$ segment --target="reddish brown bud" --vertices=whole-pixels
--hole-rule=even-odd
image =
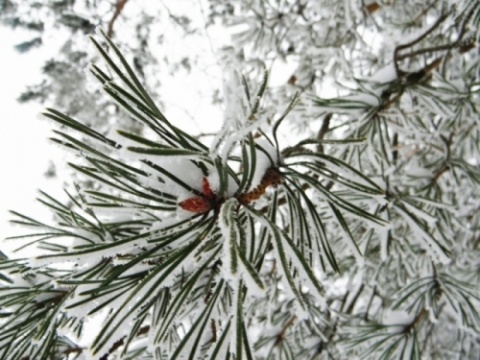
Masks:
[[[212,205],[210,201],[208,199],[201,197],[194,197],[186,199],[178,204],[184,210],[196,213],[203,213],[207,212],[212,209]]]
[[[215,193],[214,193],[211,188],[208,180],[205,176],[202,180],[202,188],[203,196],[195,196],[187,199],[183,201],[178,204],[184,210],[196,213],[204,213],[210,211],[214,207],[218,200]]]
[[[214,193],[211,189],[210,185],[207,178],[204,177],[202,181],[202,186],[203,194],[209,199],[213,199],[215,198],[215,194]]]

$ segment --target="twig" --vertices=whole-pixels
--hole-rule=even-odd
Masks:
[[[417,22],[422,17],[434,6],[437,1],[438,0],[434,0],[421,11],[410,23],[411,24],[413,24]]]
[[[352,312],[356,304],[356,303],[364,289],[364,284],[362,283],[356,294],[355,294],[353,299],[349,305],[345,312],[347,314],[352,314]]]
[[[35,302],[35,306],[37,309],[41,309],[45,307],[51,308],[52,307],[60,303],[69,293],[68,291],[59,290],[55,292],[58,292],[59,294],[53,297],[45,299],[45,300],[37,302]]]
[[[328,113],[325,117],[322,123],[322,125],[318,133],[317,138],[319,140],[323,140],[326,134],[329,130],[330,122],[332,115],[332,113]],[[323,153],[323,146],[321,142],[322,141],[320,141],[317,146],[317,150],[319,153]]]
[[[421,69],[417,71],[409,73],[408,74],[405,78],[405,82],[407,85],[411,85],[419,83],[425,76],[429,74],[435,69],[439,66],[442,60],[442,57],[439,57],[434,60]]]
[[[275,346],[279,344],[284,340],[285,334],[288,328],[292,325],[296,318],[296,316],[294,315],[287,321],[280,332],[277,336],[274,345]]]
[[[429,47],[417,50],[407,54],[397,56],[397,61],[404,60],[404,59],[427,53],[432,52],[447,50],[448,50],[452,49],[455,45],[455,43],[451,44],[448,44],[436,46]]]
[[[128,0],[118,0],[117,4],[115,6],[115,10],[111,19],[108,25],[108,29],[107,34],[110,39],[113,35],[113,27],[115,22],[123,10],[124,7]]]
[[[64,351],[63,350],[63,354],[68,355],[75,353],[77,354],[81,354],[83,352],[84,348],[78,347],[71,347],[73,348],[69,348]]]
[[[398,157],[398,134],[396,131],[393,136],[392,149],[393,149],[392,154],[392,160],[394,165],[396,164]]]
[[[428,47],[414,51],[408,54],[400,55],[397,56],[397,61],[400,60],[418,55],[420,55],[425,53],[438,51],[449,50],[462,45],[461,42],[465,33],[466,25],[472,16],[473,12],[468,14],[466,19],[462,23],[461,28],[458,35],[456,40],[453,42],[448,44]]]
[[[415,318],[410,324],[406,325],[403,331],[403,333],[410,333],[415,330],[415,329],[421,322],[424,318],[427,313],[427,310],[424,308],[422,308],[420,312],[417,314]]]
[[[457,39],[453,44],[460,47],[460,53],[465,53],[463,52],[468,51],[471,46],[475,43],[475,39],[470,39],[470,44],[467,43],[465,47],[461,42],[465,34],[466,26],[471,19],[474,14],[475,10],[480,6],[480,2],[476,1],[478,2],[474,5],[472,7],[466,16],[464,20],[461,25],[459,33]],[[442,70],[441,71],[443,75],[445,72],[447,56],[448,56],[451,50],[452,49],[449,49],[447,55],[445,56],[445,60],[442,66]]]
[[[425,48],[416,50],[407,54],[399,55],[399,52],[404,49],[411,47],[416,44],[422,40],[437,28],[448,16],[450,12],[446,13],[439,18],[427,31],[416,39],[406,44],[400,45],[395,48],[394,55],[394,65],[398,76],[404,73],[399,69],[398,65],[398,61],[404,60],[404,59],[424,54],[429,53],[440,51],[446,51],[450,52],[453,48],[462,46],[462,41],[465,34],[467,25],[472,17],[477,6],[472,6],[472,7],[460,25],[460,29],[458,33],[457,39],[451,43],[442,45],[426,47]],[[449,54],[447,52],[447,56],[444,57],[445,60]],[[438,67],[437,63],[435,67]]]
[[[395,48],[394,53],[394,64],[397,75],[397,76],[401,76],[403,73],[399,68],[398,64],[399,58],[399,52],[404,49],[410,48],[424,39],[430,34],[447,19],[449,13],[445,13],[437,19],[437,21],[425,32],[421,35],[415,39],[405,44],[400,45]]]
[[[374,297],[377,295],[376,285],[374,285],[373,288],[372,294],[367,304],[366,311],[365,309],[364,319],[365,321],[369,321],[368,316],[369,312],[373,302]]]
[[[110,355],[120,348],[123,344],[124,346],[124,341],[127,336],[123,336],[123,337],[116,341],[111,347],[106,354],[105,354],[98,360],[108,360],[109,355]],[[140,328],[135,336],[139,336],[147,334],[150,330],[150,326],[147,325]]]
[[[444,166],[432,177],[431,181],[431,185],[434,185],[443,174],[449,170],[450,170],[450,167],[448,166]]]

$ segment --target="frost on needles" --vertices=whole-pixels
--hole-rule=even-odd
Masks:
[[[262,111],[262,101],[267,91],[268,74],[267,70],[254,92],[242,76],[232,70],[225,87],[227,102],[225,123],[209,147],[164,116],[113,42],[103,33],[91,41],[105,62],[91,65],[90,70],[108,95],[146,130],[141,134],[119,129],[113,139],[59,111],[48,108],[43,114],[60,125],[52,140],[78,155],[77,162],[68,164],[85,180],[76,185],[76,193],[68,193],[70,204],[64,204],[43,192],[40,200],[55,216],[54,224],[46,224],[18,212],[14,221],[32,230],[18,237],[24,247],[36,245],[42,255],[12,260],[0,253],[0,359],[268,359],[310,359],[332,346],[330,357],[341,359],[359,355],[367,358],[378,350],[387,358],[400,347],[404,358],[419,358],[421,349],[416,336],[424,324],[435,324],[441,316],[451,317],[456,330],[478,339],[478,294],[465,282],[459,281],[441,267],[450,263],[451,247],[443,234],[431,230],[436,220],[428,211],[447,207],[432,199],[397,193],[385,179],[388,169],[381,150],[370,147],[383,133],[382,123],[361,122],[387,105],[374,101],[406,84],[392,68],[383,70],[389,80],[374,88],[363,87],[363,93],[332,99],[304,99],[297,93],[271,113]],[[315,106],[328,128],[329,112],[358,117],[341,138],[308,137],[287,145],[282,143],[286,120],[299,107]],[[395,266],[403,266],[405,273],[414,273],[408,261],[413,256],[420,258],[424,271],[415,281],[404,280],[398,293],[386,296],[390,273],[381,277],[395,255],[406,255]],[[392,241],[392,233],[414,239],[412,248],[395,252],[395,247],[407,247],[406,243]],[[362,170],[364,156],[374,165]],[[440,311],[440,306],[450,307],[447,313]],[[87,335],[92,339],[88,344],[82,343]],[[368,320],[376,308],[375,321]],[[374,136],[370,128],[379,126]]]
[[[43,249],[45,254],[29,259],[3,261],[2,266],[7,287],[2,290],[3,305],[11,311],[1,331],[3,358],[35,354],[34,358],[47,357],[62,339],[80,340],[83,330],[97,333],[90,347],[81,351],[93,357],[118,352],[140,351],[171,359],[192,354],[193,358],[223,354],[252,354],[253,339],[247,329],[256,316],[251,311],[255,302],[270,302],[272,311],[278,302],[288,302],[299,321],[309,321],[311,308],[328,309],[320,279],[322,273],[340,271],[325,231],[329,222],[337,222],[349,233],[345,218],[351,215],[366,221],[367,226],[386,225],[384,221],[357,205],[347,201],[319,179],[326,172],[366,199],[374,200],[384,192],[378,185],[340,160],[311,150],[307,141],[283,151],[276,136],[281,124],[297,101],[296,96],[270,127],[257,112],[268,81],[267,72],[254,97],[239,81],[232,81],[232,92],[241,92],[246,100],[244,106],[226,110],[235,115],[228,118],[213,150],[168,121],[149,96],[118,49],[107,36],[103,36],[104,45],[92,38],[108,69],[92,64],[90,70],[110,96],[155,136],[148,138],[118,129],[119,137],[113,140],[54,109],[47,109],[43,115],[63,125],[52,140],[81,155],[82,161],[70,166],[98,185],[90,188],[77,185],[78,194],[69,194],[73,206],[65,206],[46,194],[41,201],[55,213],[58,221],[55,225],[44,224],[17,213],[17,221],[34,229],[26,238]],[[330,208],[323,215],[314,204],[320,200]],[[354,238],[344,238],[357,251]],[[89,325],[93,316],[99,321],[95,327]],[[329,164],[342,170],[334,173]],[[24,336],[17,336],[28,329]]]

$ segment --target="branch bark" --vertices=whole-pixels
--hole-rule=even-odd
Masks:
[[[124,7],[128,0],[119,0],[115,6],[115,10],[111,19],[108,25],[107,35],[111,38],[113,35],[113,30],[114,24],[117,19],[120,15],[124,8]]]

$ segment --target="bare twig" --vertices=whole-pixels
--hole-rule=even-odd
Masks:
[[[115,6],[115,10],[111,19],[108,25],[107,35],[111,38],[113,35],[113,30],[114,24],[117,19],[123,10],[124,7],[128,0],[118,0],[117,4]]]
[[[120,348],[120,347],[124,345],[124,341],[127,336],[124,336],[113,344],[107,353],[102,356],[99,360],[108,360],[109,355],[113,353]],[[150,326],[147,325],[140,328],[135,336],[139,336],[147,334],[150,330]]]
[[[345,312],[347,314],[352,314],[354,308],[360,296],[364,289],[364,284],[362,283],[356,294],[355,294],[353,299],[349,305]]]
[[[462,51],[469,48],[468,43],[465,47],[462,41],[466,33],[467,24],[468,24],[472,17],[476,8],[474,5],[472,7],[461,23],[459,32],[455,41],[447,44],[427,47],[413,51],[407,54],[399,55],[400,51],[411,47],[423,40],[437,28],[440,24],[444,22],[451,12],[448,12],[443,15],[423,34],[414,40],[406,44],[403,44],[396,47],[394,53],[394,65],[398,76],[405,74],[399,69],[398,62],[404,59],[428,53],[431,53],[439,51],[446,51],[450,52],[453,48],[462,47]],[[448,54],[443,59],[447,59]],[[435,69],[438,65],[436,63]]]
[[[421,322],[427,314],[429,312],[424,308],[422,308],[420,312],[417,314],[415,318],[410,324],[406,325],[403,331],[404,334],[410,333],[415,330],[415,329]]]
[[[392,154],[392,158],[393,164],[396,164],[398,157],[398,134],[396,131],[393,136],[392,149],[393,149]]]
[[[420,20],[423,16],[425,16],[428,11],[437,3],[437,0],[434,0],[423,9],[410,23],[413,24]]]
[[[431,185],[435,184],[441,176],[449,170],[450,170],[450,167],[448,166],[444,166],[432,177],[431,181]]]
[[[446,44],[444,45],[443,45],[428,47],[411,52],[407,54],[397,56],[397,61],[423,54],[433,52],[446,50],[450,50],[454,45],[455,44]]]
[[[374,297],[377,296],[376,284],[375,286],[374,284],[373,289],[373,290],[369,300],[367,304],[366,311],[365,309],[364,319],[365,321],[369,321],[368,315],[373,302]]]
[[[317,138],[320,141],[317,146],[317,150],[319,153],[323,153],[323,146],[321,142],[324,138],[326,134],[329,130],[330,122],[332,115],[332,113],[328,113],[325,117],[322,123],[322,125],[318,133]]]
[[[395,48],[394,53],[394,65],[398,77],[404,74],[399,68],[398,62],[399,60],[399,52],[404,49],[410,48],[423,40],[437,28],[446,20],[450,13],[445,13],[437,19],[437,21],[426,31],[415,39],[405,44],[400,45]]]
[[[462,23],[461,28],[458,35],[456,40],[454,42],[447,44],[422,48],[407,54],[397,56],[397,61],[405,59],[411,57],[427,53],[429,53],[438,51],[451,50],[456,47],[460,47],[464,44],[461,43],[465,34],[466,29],[466,25],[472,15],[470,13]],[[473,43],[473,38],[472,41]]]
[[[63,351],[63,354],[67,355],[74,354],[81,354],[83,352],[84,348],[78,347],[71,347],[73,348],[69,348]]]
[[[288,328],[293,325],[294,321],[296,320],[296,316],[294,315],[287,321],[278,335],[277,334],[276,340],[274,346],[278,345],[279,344],[284,340],[285,336],[285,334]]]

